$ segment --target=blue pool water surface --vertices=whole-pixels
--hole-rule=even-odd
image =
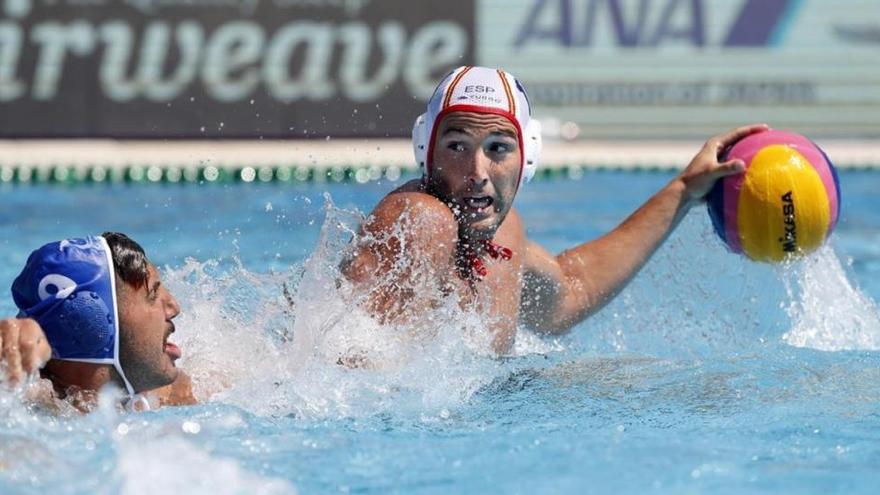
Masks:
[[[104,407],[89,416],[51,416],[20,404],[20,391],[0,390],[0,493],[601,493],[876,493],[880,482],[880,345],[880,214],[874,194],[880,189],[879,173],[842,172],[842,217],[830,247],[788,267],[755,264],[725,251],[714,235],[704,207],[696,207],[630,286],[612,303],[561,339],[541,339],[521,330],[514,356],[495,360],[481,348],[479,315],[450,312],[427,339],[403,339],[398,329],[382,327],[350,307],[336,294],[335,270],[351,229],[393,184],[285,184],[0,186],[0,284],[6,291],[30,250],[48,241],[111,230],[126,232],[142,244],[183,307],[173,339],[184,349],[179,365],[192,375],[202,404],[139,414],[119,414],[108,396]],[[609,231],[673,176],[665,173],[590,172],[580,178],[535,181],[516,200],[532,239],[556,252]],[[335,364],[340,354],[363,352],[382,364],[374,369],[348,369]],[[0,314],[10,316],[16,312],[7,291],[0,299]]]

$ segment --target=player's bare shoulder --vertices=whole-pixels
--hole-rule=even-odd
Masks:
[[[388,194],[380,201],[364,223],[364,232],[369,233],[377,233],[393,227],[401,227],[405,226],[409,229],[431,233],[441,239],[448,237],[453,241],[457,235],[457,220],[449,207],[436,197],[424,191],[419,180],[412,180]]]
[[[412,259],[421,259],[443,270],[450,270],[454,263],[453,257],[457,240],[457,222],[451,210],[434,196],[422,191],[418,181],[410,181],[383,198],[361,225],[353,250],[341,264],[342,273],[351,281],[371,281],[376,273],[388,273],[405,254]]]

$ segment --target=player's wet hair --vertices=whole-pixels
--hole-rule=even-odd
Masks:
[[[148,261],[144,249],[135,241],[124,234],[117,232],[103,232],[102,236],[107,242],[110,249],[116,275],[126,284],[138,290],[148,283]]]

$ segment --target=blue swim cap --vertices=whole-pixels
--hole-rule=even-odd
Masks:
[[[14,281],[11,289],[14,301],[19,309],[18,318],[34,318],[43,329],[51,347],[53,359],[103,364],[112,364],[121,377],[130,396],[136,393],[123,372],[119,359],[119,325],[116,299],[115,274],[110,247],[102,236],[93,236],[84,238],[73,238],[47,244],[31,253],[22,272]]]

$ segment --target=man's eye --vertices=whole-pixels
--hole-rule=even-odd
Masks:
[[[465,147],[463,143],[459,142],[450,142],[447,146],[447,148],[453,151],[455,151],[460,152],[465,150]]]
[[[510,152],[512,147],[508,144],[503,142],[494,142],[489,145],[489,152],[498,154]]]

